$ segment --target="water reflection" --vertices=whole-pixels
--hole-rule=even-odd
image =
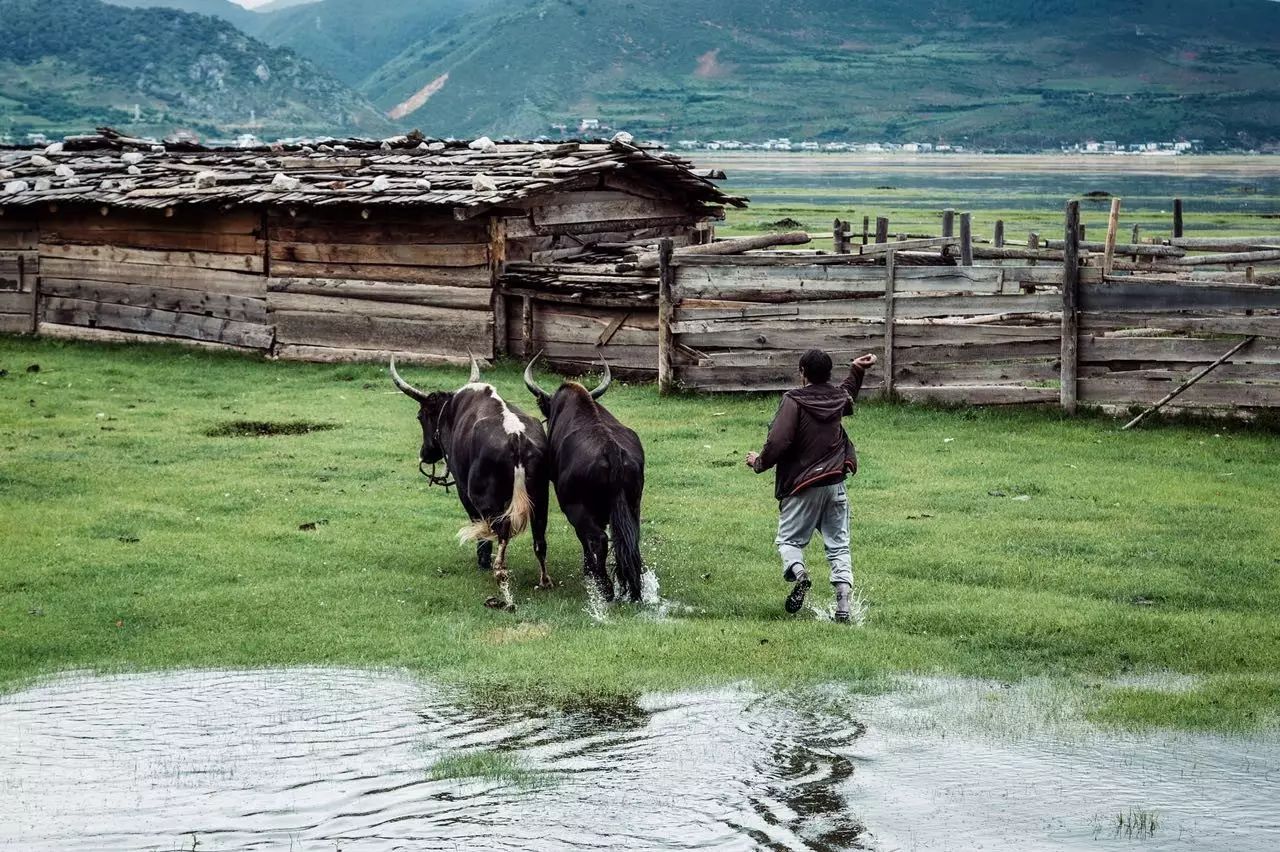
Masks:
[[[997,688],[966,682],[927,682],[905,692],[870,698],[840,690],[765,696],[743,689],[640,697],[636,700],[548,709],[476,700],[400,673],[299,669],[283,671],[178,673],[58,680],[0,699],[0,752],[7,757],[0,793],[0,849],[42,850],[189,849],[404,850],[682,849],[768,850],[1096,848],[1101,845],[1166,849],[1191,840],[1202,848],[1273,849],[1280,840],[1277,809],[1280,749],[1273,738],[1250,741],[1206,737],[1081,735],[1040,728],[1011,737],[973,722],[993,706],[983,691]],[[442,757],[479,756],[460,777],[439,777]],[[1155,831],[1113,830],[1117,813],[1157,820]],[[512,765],[539,783],[522,783]]]

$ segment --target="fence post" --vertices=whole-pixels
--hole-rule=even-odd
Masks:
[[[489,237],[489,259],[490,283],[492,290],[492,311],[494,320],[493,335],[493,354],[500,357],[508,354],[508,331],[507,300],[501,285],[501,278],[504,272],[506,257],[506,233],[505,220],[493,216],[490,220]]]
[[[864,215],[862,223],[862,227],[861,240],[863,245],[867,245],[869,240],[869,216]]]
[[[1063,409],[1069,414],[1076,414],[1078,391],[1078,341],[1079,319],[1078,313],[1080,268],[1079,263],[1079,202],[1072,200],[1066,206],[1064,236],[1064,259],[1062,289],[1063,305],[1061,331],[1060,400]]]
[[[1118,226],[1118,221],[1121,205],[1121,198],[1112,198],[1104,249],[1103,268],[1103,277],[1111,275],[1113,268]]]
[[[960,214],[961,266],[973,266],[973,251],[971,227],[971,213],[965,212]]]
[[[1180,238],[1184,236],[1183,225],[1183,202],[1181,198],[1175,198],[1173,202],[1173,238]]]
[[[895,392],[894,384],[895,362],[894,356],[895,346],[895,327],[896,319],[895,312],[896,290],[896,250],[891,250],[886,253],[886,274],[884,320],[884,345],[883,350],[884,398],[892,398]]]
[[[1136,246],[1140,241],[1140,225],[1136,223],[1132,227],[1131,243]],[[1133,262],[1137,263],[1140,259],[1140,255],[1136,253],[1132,257]]]
[[[835,218],[833,228],[833,249],[834,253],[839,254],[848,253],[844,243],[844,235],[845,225],[839,218]]]
[[[1036,232],[1029,232],[1027,244],[1029,250],[1038,250],[1040,245],[1039,238],[1039,234]],[[1033,257],[1028,260],[1028,265],[1033,266],[1037,265],[1037,260]]]
[[[888,239],[889,219],[885,217],[877,217],[876,222],[875,243],[886,243]]]
[[[533,301],[530,296],[523,296],[522,301],[522,342],[523,348],[522,357],[526,359],[532,358],[534,324]]]
[[[658,360],[658,382],[660,395],[669,394],[673,386],[673,353],[674,343],[672,331],[674,268],[672,264],[674,245],[672,239],[664,238],[659,243]]]
[[[948,208],[943,211],[942,216],[942,237],[950,237],[954,235],[954,224],[955,210]]]
[[[994,227],[993,241],[994,247],[998,248],[1003,247],[1005,243],[1004,226],[1004,220],[996,220]]]

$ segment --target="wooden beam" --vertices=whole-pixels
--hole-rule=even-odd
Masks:
[[[527,360],[532,357],[532,343],[534,335],[534,301],[529,295],[521,296],[522,302],[522,356]]]
[[[1004,233],[1005,225],[1003,220],[996,220],[994,228],[993,245],[998,248],[1003,247],[1005,240],[1005,235]]]
[[[960,232],[961,266],[973,266],[973,246],[971,226],[971,213],[965,212],[960,215]]]
[[[489,234],[488,257],[493,318],[493,351],[496,356],[507,355],[507,301],[501,290],[500,284],[506,261],[506,223],[502,217],[494,216],[489,218]]]
[[[791,232],[773,233],[750,237],[721,240],[713,244],[684,246],[677,250],[673,249],[674,255],[682,257],[693,256],[700,257],[741,254],[747,251],[781,245],[804,245],[812,240],[806,232]],[[633,271],[658,269],[660,264],[659,252],[641,254],[634,262],[617,264],[614,272],[621,273]]]
[[[1079,202],[1074,200],[1067,203],[1065,213],[1064,237],[1065,243],[1062,293],[1063,305],[1061,331],[1060,403],[1067,414],[1075,414],[1077,407],[1078,385],[1079,277]]]
[[[1103,270],[1103,275],[1110,275],[1113,269],[1119,216],[1121,205],[1121,198],[1112,198],[1104,247]]]
[[[1173,202],[1173,238],[1182,238],[1184,235],[1183,210],[1183,202],[1181,198],[1175,198]]]
[[[1158,410],[1198,382],[1213,370],[1243,348],[1256,340],[1257,336],[1249,336],[1235,345],[1220,357],[1197,373],[1153,405],[1145,410],[1122,427],[1122,431],[1127,430],[1141,422],[1144,418]]]
[[[955,211],[952,209],[945,209],[942,214],[942,236],[946,237],[950,237],[954,235],[954,227]]]
[[[875,240],[876,243],[884,243],[888,241],[889,220],[885,217],[877,217],[876,221]]]
[[[894,395],[895,349],[896,256],[895,251],[889,251],[886,257],[884,321],[884,345],[883,350],[884,396],[891,399]]]
[[[673,297],[675,269],[671,262],[674,251],[673,241],[669,238],[664,238],[659,243],[658,357],[658,382],[660,394],[669,394],[673,388],[673,361],[674,337],[672,332],[673,312]]]

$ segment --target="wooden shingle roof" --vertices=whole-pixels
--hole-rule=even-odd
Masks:
[[[160,208],[189,204],[320,206],[345,204],[382,207],[447,207],[463,218],[484,209],[583,184],[583,179],[620,169],[641,176],[696,204],[745,206],[745,200],[722,192],[712,181],[724,175],[694,168],[691,162],[668,151],[624,141],[509,142],[428,140],[417,134],[385,140],[347,139],[310,144],[274,145],[251,148],[208,148],[188,143],[160,145],[102,130],[97,135],[72,137],[47,149],[0,148],[0,206],[26,206],[45,203],[88,203],[131,208]]]

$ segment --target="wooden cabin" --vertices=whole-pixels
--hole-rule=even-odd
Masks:
[[[725,204],[744,204],[715,186],[722,175],[699,170],[673,153],[628,142],[452,142],[412,136],[244,149],[210,149],[188,144],[162,146],[105,130],[40,150],[0,149],[0,331],[111,340],[159,337],[263,351],[278,357],[307,360],[382,359],[393,353],[407,360],[450,362],[505,354],[511,340],[527,336],[520,300],[504,296],[498,283],[508,263],[553,260],[598,244],[622,245],[668,237],[684,245],[706,238],[708,221],[722,218]],[[581,337],[573,321],[548,317],[535,340]],[[571,348],[585,362],[595,355]]]

